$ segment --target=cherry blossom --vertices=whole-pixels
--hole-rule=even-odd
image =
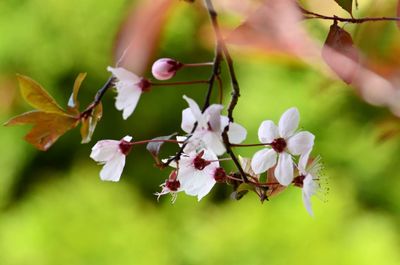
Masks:
[[[230,143],[238,144],[245,140],[247,133],[246,129],[237,123],[230,123],[228,117],[224,116],[221,116],[221,112],[224,106],[217,104],[212,104],[202,113],[197,103],[192,99],[186,96],[182,96],[189,103],[189,108],[184,109],[182,113],[182,119],[181,128],[188,134],[193,133],[192,134],[188,141],[186,150],[192,151],[197,148],[202,147],[208,148],[218,155],[222,155],[226,150],[222,138],[222,133],[225,127],[229,125],[228,135]],[[197,122],[196,130],[192,133],[195,124]]]
[[[159,186],[162,188],[161,192],[158,192],[154,194],[157,196],[157,199],[158,201],[160,197],[167,194],[171,194],[172,198],[171,202],[173,203],[176,201],[177,195],[178,192],[182,191],[180,182],[177,178],[177,170],[173,170],[170,175],[168,179],[162,184]]]
[[[133,112],[138,102],[142,92],[149,91],[150,87],[150,82],[146,79],[139,77],[133,73],[121,67],[117,68],[108,67],[107,70],[112,73],[114,77],[118,80],[115,84],[116,89],[118,93],[116,99],[115,106],[118,110],[123,111],[123,119],[127,119]]]
[[[180,183],[180,190],[184,191],[188,195],[193,196],[197,196],[199,201],[206,195],[210,192],[216,182],[215,176],[220,176],[221,173],[217,156],[211,151],[206,149],[204,149],[199,152],[193,152],[182,156],[179,162],[179,166],[177,178]]]
[[[183,65],[183,64],[173,59],[167,58],[163,58],[158,60],[152,65],[152,73],[155,78],[159,80],[167,80],[172,78],[176,73]]]
[[[302,188],[302,197],[304,205],[308,213],[313,216],[311,201],[312,196],[318,193],[321,188],[318,182],[320,181],[320,172],[322,168],[322,164],[320,162],[320,157],[318,157],[311,162],[311,164],[307,165],[309,160],[309,156],[310,152],[307,152],[300,157],[298,166],[299,174],[294,180],[295,185]]]
[[[112,181],[116,182],[120,179],[125,163],[126,156],[130,152],[132,145],[128,143],[132,140],[132,136],[125,136],[122,140],[118,141],[114,140],[102,140],[96,143],[93,147],[91,152],[90,157],[101,165],[104,165],[100,173],[101,180],[106,181]]]
[[[314,135],[306,131],[296,133],[299,122],[299,113],[297,108],[290,108],[281,116],[278,127],[273,123],[275,122],[269,120],[263,121],[258,131],[258,135],[261,143],[265,143],[267,148],[258,151],[253,157],[251,164],[253,170],[257,175],[276,165],[274,173],[276,178],[281,185],[288,186],[293,180],[294,169],[293,156],[301,155],[304,154],[312,149],[314,142]]]

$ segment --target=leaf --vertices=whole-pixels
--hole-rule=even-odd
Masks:
[[[39,110],[49,113],[57,113],[62,115],[66,115],[65,111],[61,108],[53,98],[47,93],[42,86],[32,79],[26,76],[18,75],[17,77],[19,82],[21,93],[26,102],[33,107]]]
[[[156,49],[160,42],[158,41],[161,36],[163,29],[167,24],[166,22],[173,7],[177,5],[179,1],[173,0],[153,0],[151,1],[139,1],[134,10],[128,16],[122,25],[117,37],[115,45],[115,57],[117,62],[117,66],[122,66],[139,75],[143,74],[146,70]]]
[[[8,126],[29,124],[33,124],[33,127],[25,137],[25,140],[40,150],[45,151],[49,149],[59,137],[69,130],[77,126],[80,120],[75,117],[63,114],[42,112],[43,111],[30,111],[32,112],[27,112],[11,119],[4,125]]]
[[[69,99],[68,104],[68,111],[72,113],[73,114],[79,114],[79,102],[77,98],[79,91],[80,88],[83,82],[87,75],[86,73],[80,73],[75,80],[73,88],[73,91]]]
[[[102,117],[103,108],[102,107],[102,103],[100,102],[93,110],[90,116],[86,117],[87,118],[82,118],[82,123],[80,131],[82,139],[81,143],[86,143],[90,142],[95,129],[98,122]]]
[[[166,136],[157,137],[152,139],[153,140],[161,140],[160,142],[151,142],[147,144],[146,148],[150,153],[154,159],[156,163],[157,166],[161,166],[162,163],[161,162],[158,156],[159,156],[160,151],[162,146],[164,143],[162,140],[168,140],[177,135],[177,133],[173,133],[173,134]]]
[[[341,28],[335,23],[331,27],[324,45],[322,51],[322,56],[324,60],[328,65],[342,80],[348,84],[352,83],[352,82],[356,76],[359,69],[359,57],[358,50],[354,47],[352,38],[350,34]]]
[[[335,2],[345,10],[350,13],[351,16],[353,16],[352,14],[352,10],[353,0],[335,0]]]

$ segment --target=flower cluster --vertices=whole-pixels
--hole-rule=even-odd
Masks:
[[[134,144],[158,142],[159,148],[163,142],[172,142],[177,144],[179,151],[168,159],[164,159],[161,167],[169,166],[173,167],[172,171],[169,176],[161,186],[161,191],[155,194],[159,197],[168,194],[172,194],[172,201],[176,200],[178,193],[183,192],[190,196],[196,196],[199,201],[209,193],[216,183],[224,183],[233,186],[236,198],[240,198],[249,191],[254,191],[262,201],[284,190],[289,185],[302,188],[302,199],[307,210],[312,216],[311,202],[310,198],[318,192],[321,165],[319,159],[313,160],[309,158],[314,144],[314,135],[306,131],[298,131],[299,121],[299,113],[297,108],[291,108],[284,112],[276,126],[272,120],[266,120],[261,123],[258,132],[259,144],[241,144],[247,138],[247,130],[241,125],[233,121],[227,116],[222,115],[224,106],[220,104],[211,104],[202,111],[198,104],[192,99],[184,94],[183,98],[189,106],[182,111],[181,129],[185,133],[174,140],[157,138],[138,142],[131,142],[132,137],[128,136],[119,141],[109,140],[99,141],[93,148],[90,157],[104,166],[100,174],[101,180],[119,181],[125,164],[125,159]],[[123,112],[123,118],[126,119],[133,113],[142,92],[149,90],[153,83],[147,79],[139,77],[124,68],[108,68],[115,78],[114,83],[117,93],[115,107]],[[156,79],[165,80],[173,77],[179,69],[183,68],[184,64],[171,59],[159,59],[153,66],[152,72]],[[240,148],[250,146],[263,146],[264,148],[256,152],[252,158],[239,157],[238,172],[227,173],[221,163],[225,161],[234,160],[232,148]],[[231,157],[225,157],[228,152]]]

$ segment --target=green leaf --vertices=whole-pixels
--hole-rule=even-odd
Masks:
[[[29,124],[33,124],[33,127],[25,137],[25,140],[40,150],[45,151],[53,145],[56,140],[66,132],[71,129],[77,126],[79,119],[75,117],[63,114],[42,112],[43,111],[30,111],[22,114],[11,119],[4,124],[8,126]]]
[[[26,102],[36,109],[49,113],[57,113],[61,115],[67,115],[66,113],[57,103],[47,92],[42,86],[32,79],[26,76],[18,75],[18,79],[22,95]]]
[[[69,99],[68,104],[68,111],[74,114],[79,114],[79,102],[77,97],[81,86],[87,74],[85,73],[80,73],[75,80],[74,86],[73,87],[73,91]]]
[[[86,117],[87,118],[82,118],[82,123],[80,132],[81,134],[82,139],[81,143],[86,143],[90,142],[98,122],[102,117],[103,110],[101,101],[93,110],[90,116]]]
[[[352,10],[353,0],[335,0],[335,2],[345,10],[350,13],[351,16],[353,16],[352,14]]]

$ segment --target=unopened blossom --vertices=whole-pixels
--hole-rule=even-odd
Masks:
[[[167,58],[163,58],[158,60],[152,65],[152,73],[155,78],[159,80],[167,80],[172,78],[176,73],[183,65],[183,64],[173,59]]]
[[[287,186],[292,182],[294,173],[294,167],[293,156],[301,155],[304,154],[312,149],[314,142],[314,135],[306,131],[300,132],[296,132],[299,122],[299,113],[297,108],[289,108],[281,117],[277,127],[272,120],[263,121],[258,131],[258,136],[261,143],[265,143],[267,148],[260,150],[253,156],[251,164],[253,171],[257,174],[263,173],[270,168],[276,165],[274,172],[276,178],[280,184]]]
[[[108,67],[107,70],[112,73],[117,80],[115,83],[115,86],[118,93],[116,99],[115,106],[118,110],[123,111],[123,119],[127,119],[133,112],[138,102],[142,92],[149,91],[150,87],[150,82],[146,79],[139,77],[133,73],[121,67],[117,68]]]
[[[112,181],[116,182],[120,179],[125,163],[126,156],[130,151],[132,146],[130,142],[133,138],[130,136],[125,136],[122,140],[118,141],[114,140],[102,140],[96,143],[93,147],[91,152],[90,157],[97,162],[102,165],[104,165],[100,173],[101,180],[106,181]]]
[[[183,110],[182,115],[182,119],[181,128],[188,134],[193,133],[192,134],[188,141],[186,150],[192,151],[198,147],[204,147],[211,150],[218,155],[222,155],[226,150],[223,142],[222,133],[225,127],[229,125],[228,136],[230,143],[238,144],[245,140],[247,133],[246,129],[237,123],[230,123],[228,117],[224,116],[221,116],[222,105],[216,104],[211,105],[202,113],[197,103],[192,99],[186,96],[182,97],[188,102],[189,108]],[[195,124],[197,122],[196,130],[192,133]]]
[[[298,166],[299,174],[294,180],[294,185],[302,188],[302,197],[304,205],[308,213],[313,216],[311,201],[311,197],[316,194],[317,194],[320,189],[320,183],[319,185],[320,177],[320,173],[322,166],[320,162],[320,158],[319,157],[314,160],[308,165],[310,152],[307,152],[300,157]]]
[[[216,182],[215,177],[218,174],[220,174],[218,158],[211,150],[204,149],[199,152],[194,152],[187,154],[182,155],[179,164],[177,179],[180,183],[180,190],[191,196],[197,196],[199,201],[206,195],[210,192]]]

